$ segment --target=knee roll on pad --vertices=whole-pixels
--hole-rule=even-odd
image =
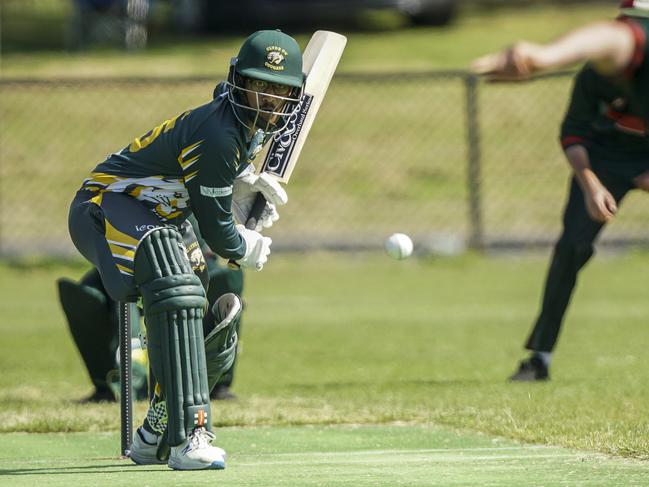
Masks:
[[[242,309],[241,299],[233,293],[227,293],[220,297],[214,304],[212,309],[215,320],[213,328],[205,338],[205,346],[208,380],[210,390],[214,387],[222,375],[231,368],[235,360],[238,337],[236,332]]]
[[[167,404],[169,445],[174,446],[185,440],[188,432],[197,426],[210,427],[209,391],[207,377],[202,322],[206,303],[205,292],[200,280],[193,272],[185,251],[180,233],[173,228],[157,228],[145,236],[140,242],[136,251],[134,264],[135,278],[142,296],[146,323],[149,357],[156,379],[160,384]]]

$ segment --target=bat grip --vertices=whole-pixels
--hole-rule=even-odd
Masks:
[[[252,207],[245,225],[247,229],[254,230],[257,225],[257,223],[262,214],[265,207],[267,201],[260,191],[257,195]],[[240,270],[241,267],[235,260],[231,259],[228,262],[228,267],[232,270]]]
[[[252,207],[245,226],[247,229],[254,230],[257,225],[257,223],[261,216],[266,205],[267,201],[260,191],[257,195]]]

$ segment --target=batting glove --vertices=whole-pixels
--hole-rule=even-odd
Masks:
[[[261,271],[264,265],[267,261],[270,253],[270,246],[273,240],[269,237],[265,237],[256,231],[247,229],[244,225],[239,224],[235,225],[246,245],[246,250],[244,256],[236,262],[242,267],[249,267],[253,268],[257,271]]]
[[[276,207],[286,204],[288,200],[287,194],[283,187],[271,176],[265,173],[258,175],[255,174],[253,165],[249,164],[239,176],[235,179],[233,188],[232,208],[236,222],[246,225],[254,203],[258,193],[262,194],[266,200],[266,204],[258,221],[256,222],[255,231],[260,231],[264,228],[270,228],[279,217]]]

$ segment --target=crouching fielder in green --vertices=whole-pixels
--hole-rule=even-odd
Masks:
[[[137,463],[161,463],[167,445],[169,467],[184,470],[224,468],[225,451],[212,445],[209,391],[218,376],[230,366],[236,344],[234,329],[242,306],[237,295],[227,294],[214,304],[214,322],[203,331],[203,319],[207,304],[204,285],[191,267],[196,256],[189,254],[179,228],[191,213],[196,217],[201,235],[211,250],[220,256],[261,271],[270,253],[271,240],[258,232],[278,218],[275,206],[287,203],[286,193],[278,184],[251,171],[250,163],[271,135],[282,130],[297,107],[302,93],[304,80],[300,50],[295,40],[279,31],[262,31],[252,34],[243,44],[237,58],[233,60],[227,81],[216,86],[213,101],[163,122],[99,165],[83,184],[70,206],[69,232],[78,251],[98,268],[105,290],[115,301],[133,301],[142,297],[148,344],[149,361],[157,382],[157,392],[144,425],[135,434],[131,458]],[[258,191],[268,201],[254,231],[243,225]],[[204,259],[197,246],[196,259]]]

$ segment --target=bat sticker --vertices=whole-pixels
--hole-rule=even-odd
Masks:
[[[280,178],[284,176],[297,139],[302,129],[304,121],[310,109],[313,96],[305,94],[296,111],[290,119],[285,130],[279,133],[274,137],[266,158],[263,165],[263,171],[274,175]]]

